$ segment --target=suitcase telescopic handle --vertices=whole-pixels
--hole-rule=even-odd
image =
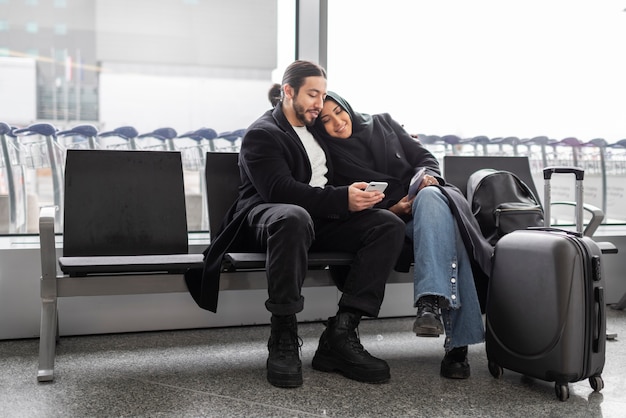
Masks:
[[[556,166],[551,166],[543,169],[544,180],[551,180],[552,174],[557,173],[570,173],[575,174],[576,180],[582,181],[584,178],[584,169],[576,167]]]
[[[553,174],[556,173],[574,174],[576,179],[575,184],[575,199],[576,205],[575,209],[576,231],[582,234],[583,230],[583,189],[584,169],[578,167],[558,166],[552,166],[543,168],[544,186],[544,227],[550,227],[551,217],[550,219],[551,189],[550,181]]]

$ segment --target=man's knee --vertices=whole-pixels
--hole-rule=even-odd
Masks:
[[[387,235],[387,234],[398,238],[399,241],[403,241],[405,232],[406,225],[402,219],[388,210],[379,210],[376,215],[379,219],[378,225],[382,226],[381,231],[382,232]]]
[[[313,236],[314,227],[312,219],[309,213],[302,207],[295,205],[283,205],[280,216],[276,218],[269,228],[271,234],[278,233],[284,233],[289,235],[294,234],[296,236],[303,237],[307,235]]]

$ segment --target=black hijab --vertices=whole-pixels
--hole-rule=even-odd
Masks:
[[[383,140],[376,131],[374,119],[371,115],[357,112],[353,110],[349,103],[335,92],[328,92],[325,100],[331,100],[339,105],[349,116],[352,122],[352,135],[346,139],[335,138],[328,134],[321,119],[317,118],[314,129],[327,146],[330,152],[335,172],[334,182],[340,184],[349,184],[356,181],[387,181],[390,187],[386,191],[387,196],[391,193],[396,201],[405,195],[408,182],[414,170],[408,166],[402,176],[398,177],[391,175],[385,161],[374,155],[375,150],[380,149],[380,145],[373,142]]]
[[[374,121],[371,115],[357,112],[353,110],[349,103],[335,92],[328,92],[325,100],[331,100],[339,105],[349,116],[352,122],[352,135],[346,139],[335,138],[327,133],[321,118],[317,118],[314,128],[328,147],[334,160],[342,161],[336,166],[339,170],[339,175],[345,181],[386,181],[390,179],[384,167],[377,167],[373,153],[375,137],[374,132]]]
[[[346,139],[341,139],[335,138],[328,134],[320,117],[316,121],[315,128],[331,149],[332,154],[347,159],[353,163],[364,167],[371,166],[372,162],[371,153],[371,144],[373,135],[373,119],[371,115],[355,112],[347,101],[337,94],[329,91],[325,100],[331,100],[339,105],[349,116],[352,122],[352,134],[350,138]]]

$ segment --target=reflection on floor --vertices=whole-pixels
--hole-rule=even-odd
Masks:
[[[439,366],[443,353],[443,338],[416,338],[411,331],[413,318],[396,318],[363,321],[360,327],[361,340],[370,352],[387,360],[393,370],[390,383],[379,385],[360,384],[335,374],[322,373],[312,369],[310,363],[323,327],[321,323],[300,324],[299,330],[304,343],[302,350],[304,385],[297,389],[277,389],[268,384],[265,378],[266,344],[270,329],[266,326],[71,337],[64,337],[58,348],[55,382],[41,384],[36,382],[38,340],[0,340],[0,417],[103,417],[134,416],[150,417],[249,416],[295,417],[300,416],[380,417],[385,416],[557,417],[623,417],[626,413],[626,348],[626,312],[607,309],[608,331],[619,334],[617,340],[608,342],[603,377],[606,387],[599,393],[593,392],[587,380],[570,384],[570,399],[564,403],[556,399],[553,384],[529,378],[507,370],[499,381],[489,374],[483,344],[470,347],[471,379],[462,381],[447,380],[439,376]]]

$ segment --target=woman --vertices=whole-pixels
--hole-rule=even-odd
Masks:
[[[417,336],[437,337],[445,332],[445,355],[441,363],[440,373],[443,377],[462,379],[470,377],[470,368],[467,358],[467,345],[484,342],[484,329],[476,283],[484,296],[492,248],[482,236],[465,198],[456,187],[446,184],[441,174],[436,158],[387,114],[369,115],[355,112],[347,102],[335,93],[329,92],[322,111],[317,120],[315,129],[328,146],[335,171],[333,182],[337,184],[350,184],[356,181],[383,181],[388,183],[384,200],[376,206],[387,208],[405,221],[408,240],[412,241],[414,265],[414,303],[418,313],[413,327]],[[411,180],[418,169],[423,167],[426,171],[416,196],[409,197],[407,193]]]

